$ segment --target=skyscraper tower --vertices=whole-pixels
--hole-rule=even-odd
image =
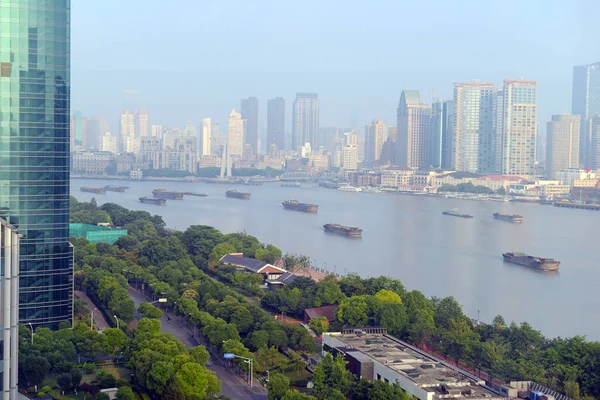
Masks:
[[[119,130],[121,146],[121,150],[124,152],[128,152],[135,153],[135,130],[134,115],[130,111],[126,110],[121,114],[120,119],[120,130]]]
[[[425,104],[421,102],[420,95],[418,90],[404,90],[401,95],[399,105],[397,111],[397,141],[396,164],[402,167],[417,168],[426,168],[428,165],[430,125],[431,109]]]
[[[580,162],[586,166],[590,165],[589,155],[591,154],[589,148],[591,144],[591,140],[588,127],[590,118],[600,117],[600,62],[597,63],[574,67],[573,76],[572,109],[572,114],[577,114],[581,116],[580,131]]]
[[[82,115],[81,111],[75,111],[71,117],[70,134],[70,145],[72,150],[79,149],[87,149],[88,129],[88,119]]]
[[[454,152],[455,144],[453,131],[454,117],[454,101],[437,101],[432,104],[432,116],[430,124],[430,130],[431,134],[429,142],[429,164],[435,167],[445,169],[453,169]]]
[[[147,112],[144,108],[140,110],[137,110],[134,114],[135,135],[137,138],[146,137],[150,135],[149,117]]]
[[[229,116],[228,123],[228,154],[241,157],[243,153],[244,141],[244,121],[239,113],[238,114],[234,108]]]
[[[312,149],[317,150],[319,145],[319,106],[318,95],[315,93],[297,93],[293,106],[292,149],[296,151],[307,142],[310,143]]]
[[[43,1],[39,0],[21,0],[17,2],[0,1],[0,15],[11,15],[0,24],[0,36],[4,38],[0,55],[0,84],[11,90],[0,90],[0,115],[3,122],[0,128],[0,217],[18,229],[23,236],[20,242],[20,296],[19,318],[21,323],[57,327],[61,321],[72,321],[73,307],[73,252],[69,242],[69,177],[70,59],[70,0]]]
[[[561,114],[563,115],[553,115],[551,120],[547,125],[546,169],[546,176],[551,179],[556,179],[556,173],[562,169],[573,168],[579,168],[579,155],[580,115]]]
[[[382,120],[373,120],[371,124],[365,126],[365,138],[364,161],[371,165],[376,161],[380,159],[382,147],[387,137],[386,127]]]
[[[211,156],[212,128],[212,123],[211,118],[205,118],[200,122],[202,122],[201,141],[201,156]]]
[[[504,83],[504,102],[502,164],[502,174],[509,175],[535,175],[535,159],[537,132],[537,86],[536,81],[518,79],[514,80],[506,79]]]
[[[285,146],[285,101],[281,96],[273,99],[269,99],[267,105],[267,141],[266,148],[270,149],[271,145],[275,144],[279,150],[284,150]]]
[[[481,82],[460,82],[454,84],[454,102],[455,106],[454,121],[454,134],[456,139],[455,154],[455,170],[477,173],[487,173],[495,171],[496,154],[495,141],[496,137],[494,126],[494,84]]]
[[[241,118],[246,121],[246,132],[244,144],[249,144],[252,146],[252,150],[254,154],[258,153],[258,99],[255,97],[249,97],[249,98],[241,100]]]

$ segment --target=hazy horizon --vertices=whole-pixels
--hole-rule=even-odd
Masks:
[[[182,128],[188,120],[197,126],[202,118],[211,117],[225,132],[227,117],[232,108],[239,109],[241,98],[254,96],[259,99],[259,132],[266,126],[266,99],[283,96],[286,101],[286,130],[291,130],[291,105],[297,92],[318,92],[320,103],[320,126],[360,126],[379,118],[389,125],[396,125],[396,109],[402,89],[419,89],[423,102],[430,103],[433,92],[440,99],[452,99],[454,82],[477,80],[493,82],[499,88],[503,79],[521,77],[538,81],[539,131],[542,135],[550,115],[571,112],[572,66],[600,61],[600,28],[592,19],[600,10],[600,2],[589,0],[569,2],[555,0],[520,2],[513,0],[482,3],[469,0],[457,4],[435,0],[428,2],[320,2],[274,3],[260,6],[236,0],[228,2],[180,0],[168,7],[157,0],[134,2],[110,0],[101,3],[73,0],[72,5],[72,110],[82,111],[86,116],[101,115],[115,127],[123,105],[123,90],[140,89],[139,106],[148,110],[151,123]]]

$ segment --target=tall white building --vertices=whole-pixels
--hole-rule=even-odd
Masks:
[[[420,95],[418,90],[403,90],[401,95],[397,112],[397,141],[396,164],[399,166],[413,168],[424,168],[428,166],[429,152],[428,140],[430,135],[430,128],[431,108],[421,102]]]
[[[536,81],[528,80],[515,80],[505,79],[504,84],[504,105],[503,128],[502,167],[501,173],[505,175],[534,175],[537,132],[537,86]]]
[[[459,82],[454,84],[454,98],[455,110],[454,117],[455,151],[455,170],[480,173],[494,172],[495,168],[496,154],[494,120],[494,84],[482,82]]]
[[[547,125],[546,169],[546,176],[551,179],[557,179],[557,172],[566,169],[575,169],[579,168],[579,149],[580,121],[581,117],[579,115],[564,114],[560,115],[553,115],[551,120]]]
[[[110,132],[106,132],[105,134],[100,137],[99,150],[104,151],[110,152],[116,154],[118,151],[116,136],[115,138]]]
[[[121,146],[121,150],[124,152],[135,152],[135,119],[133,114],[127,110],[120,116],[120,130],[119,130]]]
[[[0,347],[2,351],[0,359],[1,363],[1,381],[2,399],[17,399],[18,365],[19,321],[19,253],[20,235],[15,227],[0,218],[0,268],[2,272],[0,279]]]
[[[162,139],[163,135],[163,126],[161,125],[152,125],[151,128],[151,135],[152,137],[156,137],[160,139]]]
[[[135,136],[138,138],[145,137],[149,136],[149,117],[147,111],[143,109],[136,111],[134,115],[135,131]]]
[[[236,112],[235,107],[230,114],[228,121],[228,142],[229,154],[233,156],[242,156],[243,152],[244,138],[244,123],[242,119],[240,114]]]
[[[201,148],[201,156],[211,156],[212,136],[212,123],[211,118],[203,118],[202,121],[202,125]]]
[[[354,171],[358,170],[358,147],[355,143],[344,146],[342,153],[342,168],[345,170]]]
[[[196,128],[195,127],[191,121],[187,121],[186,125],[183,130],[183,136],[186,137],[191,137],[196,138],[197,136],[196,132],[197,132]]]

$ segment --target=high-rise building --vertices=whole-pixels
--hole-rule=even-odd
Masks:
[[[595,170],[600,168],[600,117],[592,117],[587,120],[586,133],[590,139],[590,143],[589,150],[587,156],[590,161],[590,168]]]
[[[454,136],[453,132],[454,118],[454,101],[437,101],[432,104],[432,115],[430,125],[430,129],[431,135],[429,139],[429,164],[434,167],[448,170],[454,168],[453,160],[454,154]]]
[[[137,110],[134,114],[135,135],[137,138],[146,137],[150,135],[149,117],[147,112],[144,108],[140,110]]]
[[[297,152],[301,146],[308,141],[313,149],[319,149],[319,102],[317,93],[297,93],[293,105],[292,149]]]
[[[133,114],[126,109],[120,116],[120,128],[119,132],[120,136],[121,150],[124,152],[128,152],[132,153],[136,152],[135,145],[135,119]]]
[[[116,154],[118,151],[118,149],[116,137],[112,136],[110,132],[106,132],[105,134],[101,136],[99,146],[99,150],[114,153]]]
[[[21,0],[17,1],[0,1],[0,13],[4,21],[0,24],[0,35],[3,39],[0,54],[0,86],[11,90],[0,90],[0,136],[2,143],[0,147],[0,217],[18,229],[23,236],[20,241],[19,318],[21,323],[57,327],[61,321],[71,322],[73,317],[73,250],[69,242],[69,220],[70,138],[70,0],[43,1],[37,0]]]
[[[580,162],[585,165],[589,165],[590,161],[588,157],[590,153],[589,148],[591,144],[589,135],[585,131],[587,128],[587,122],[589,118],[600,117],[600,62],[597,63],[574,67],[573,74],[572,114],[577,114],[581,116],[580,151]]]
[[[342,154],[342,158],[341,163],[342,169],[350,171],[354,171],[358,170],[358,146],[355,144],[348,144],[343,147]]]
[[[99,149],[101,137],[107,132],[110,132],[110,125],[109,121],[99,116],[94,116],[88,119],[87,128],[87,145],[88,149]]]
[[[558,171],[565,169],[579,168],[579,149],[580,121],[581,117],[579,115],[561,114],[563,115],[553,115],[551,120],[547,125],[546,169],[546,176],[551,179],[556,179],[556,175]]]
[[[243,152],[244,142],[244,123],[239,113],[237,113],[235,109],[233,109],[228,119],[228,145],[229,155],[236,156],[242,156]]]
[[[416,168],[424,168],[428,166],[428,158],[429,152],[428,141],[430,133],[430,125],[431,109],[425,104],[421,102],[420,95],[418,90],[403,90],[400,99],[399,105],[397,111],[397,138],[396,165],[403,167]]]
[[[200,122],[202,122],[201,143],[201,156],[211,156],[211,149],[212,135],[211,137],[212,129],[212,123],[211,118],[205,118]]]
[[[82,115],[81,111],[75,111],[71,117],[70,136],[70,145],[72,150],[79,149],[87,149],[87,138],[88,122],[87,118]]]
[[[163,126],[161,125],[152,125],[151,128],[151,137],[155,137],[160,138],[162,139],[163,135]]]
[[[267,105],[267,149],[270,149],[271,145],[275,144],[279,150],[285,150],[285,101],[281,96],[273,99],[269,99]]]
[[[369,164],[371,164],[380,159],[382,147],[387,137],[386,127],[382,120],[373,120],[371,124],[365,126],[365,138],[364,161]]]
[[[499,90],[495,93],[494,100],[494,119],[495,141],[495,165],[494,172],[501,173],[502,169],[503,144],[504,116],[504,90]]]
[[[18,367],[19,319],[19,287],[18,283],[19,275],[19,246],[20,236],[16,228],[0,218],[0,266],[2,273],[0,277],[0,307],[2,311],[0,323],[0,349],[2,349],[0,360],[1,377],[0,382],[0,390],[3,400],[18,399]]]
[[[197,136],[197,132],[196,128],[192,122],[190,121],[189,120],[186,124],[186,125],[183,130],[183,136],[186,137],[191,137],[196,138]]]
[[[246,121],[246,130],[244,138],[244,143],[250,144],[255,155],[258,152],[258,99],[255,97],[249,97],[249,98],[241,100],[241,118]]]
[[[534,175],[537,132],[537,86],[536,81],[526,80],[515,80],[505,79],[504,84],[504,110],[503,123],[502,174],[509,175]]]
[[[495,145],[494,112],[494,84],[481,82],[459,82],[454,84],[454,102],[455,106],[454,121],[454,133],[456,142],[455,149],[455,163],[454,168],[459,171],[463,171],[483,173],[495,171],[496,152]]]

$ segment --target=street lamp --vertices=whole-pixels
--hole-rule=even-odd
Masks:
[[[116,320],[117,324],[117,328],[120,329],[119,326],[119,320],[117,316],[115,315],[113,315]]]
[[[29,323],[28,323],[31,329],[31,343],[33,346],[33,342],[34,330],[32,325],[30,321]]]
[[[90,330],[93,330],[94,321],[93,318],[94,313],[97,309],[98,308],[94,308],[91,313],[91,317],[90,322],[91,320],[90,326]]]
[[[267,375],[267,382],[271,381],[270,380],[270,374],[268,370],[266,371]]]

